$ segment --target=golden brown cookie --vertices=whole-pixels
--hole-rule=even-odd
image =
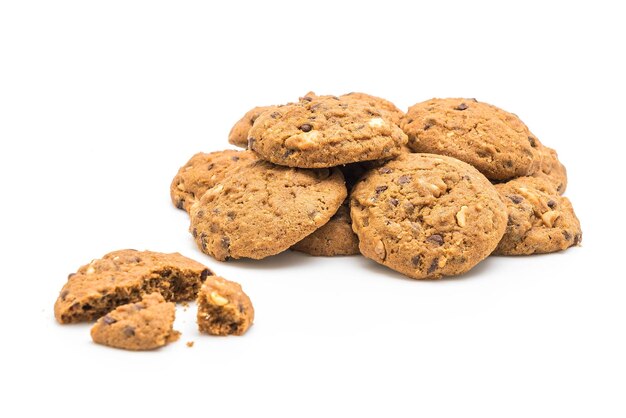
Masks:
[[[347,194],[343,176],[338,169],[305,170],[279,166],[260,160],[249,163],[235,174],[207,191],[197,203],[192,206],[190,213],[191,222],[190,230],[201,250],[219,260],[246,258],[259,259],[282,252],[312,233],[327,222],[337,211]]]
[[[198,307],[197,321],[200,332],[221,336],[232,335],[243,335],[254,322],[254,308],[249,298],[243,291],[239,284],[217,276],[211,276],[203,285],[198,295],[197,303]]]
[[[505,180],[517,177],[530,175],[539,168],[541,157],[538,150],[540,143],[517,116],[494,106],[471,99],[450,98],[452,99],[432,99],[412,106],[403,119],[402,127],[409,137],[408,146],[415,151],[451,156],[472,165],[491,180]]]
[[[210,188],[232,174],[241,165],[257,159],[256,154],[248,151],[226,150],[208,153],[196,153],[185,165],[181,167],[171,183],[170,190],[171,199],[173,203],[177,208],[186,210],[188,213],[191,206],[197,200]]]
[[[141,301],[120,306],[99,319],[91,330],[91,335],[94,342],[112,347],[130,350],[152,350],[178,340],[180,333],[172,329],[175,318],[175,303],[166,302],[162,295],[156,292],[143,297]]]
[[[351,212],[354,230],[359,238],[361,254],[415,279],[429,279],[460,274],[468,271],[493,251],[503,235],[506,225],[506,207],[492,184],[480,173],[469,165],[450,157],[428,154],[405,154],[397,159],[369,171],[355,187],[351,195]]]
[[[567,172],[565,166],[559,161],[557,152],[553,149],[543,145],[540,145],[539,150],[541,157],[540,169],[535,172],[532,176],[546,180],[554,186],[559,194],[561,195],[565,192],[567,185]]]
[[[384,116],[395,124],[399,125],[404,113],[391,102],[385,99],[364,93],[356,92],[352,92],[339,97],[346,99],[351,99],[364,101],[370,105],[379,109]]]
[[[256,107],[248,111],[240,120],[235,123],[230,132],[228,138],[229,143],[244,148],[248,147],[248,133],[256,120],[261,114],[267,111],[273,110],[276,106],[259,106],[261,107]]]
[[[538,253],[549,253],[563,250],[580,243],[582,239],[582,233],[580,225],[569,199],[561,196],[550,182],[542,178],[528,177],[523,177],[495,186],[507,205],[508,215],[508,223],[505,234],[493,254],[508,255],[526,255]]]
[[[148,251],[121,250],[110,253],[79,268],[77,272],[69,275],[67,283],[63,287],[54,306],[55,317],[60,324],[95,320],[121,305],[140,301],[144,294],[159,292],[169,301],[183,301],[194,300],[201,285],[207,277],[214,274],[205,266],[177,253],[167,254]]]
[[[365,101],[331,96],[304,96],[299,102],[282,106],[271,112],[264,113],[257,119],[249,133],[249,149],[256,151],[261,157],[276,164],[293,167],[314,168],[331,167],[354,162],[388,158],[392,158],[400,154],[402,145],[406,143],[407,137],[397,125],[387,118],[383,112]]]

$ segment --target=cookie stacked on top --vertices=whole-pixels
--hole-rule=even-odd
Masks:
[[[190,213],[190,230],[199,248],[216,259],[247,258],[259,259],[280,253],[290,248],[314,255],[333,256],[359,253],[410,277],[420,279],[462,274],[493,253],[510,255],[554,252],[581,242],[580,226],[569,201],[561,196],[566,186],[566,172],[555,151],[543,145],[515,115],[472,99],[435,99],[412,106],[406,114],[386,100],[358,92],[337,97],[308,94],[291,104],[252,108],[231,130],[228,142],[248,149],[195,154],[179,171],[170,186],[173,205]]]

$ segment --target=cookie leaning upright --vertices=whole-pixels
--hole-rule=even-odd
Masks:
[[[257,152],[262,158],[279,165],[306,168],[326,168],[354,162],[393,158],[400,154],[407,138],[400,128],[385,115],[386,113],[365,101],[352,98],[329,96],[304,96],[299,102],[282,106],[271,112],[266,112],[259,116],[249,133],[249,149]]]
[[[355,187],[351,195],[351,212],[354,231],[358,234],[361,253],[367,257],[415,279],[437,278],[465,273],[490,254],[496,247],[505,231],[507,216],[505,206],[493,185],[479,172],[469,165],[450,157],[428,154],[405,154],[400,157],[368,172]]]
[[[337,168],[310,170],[285,167],[258,160],[247,164],[231,176],[207,191],[197,203],[192,206],[190,214],[191,223],[190,230],[201,250],[219,260],[246,258],[259,259],[282,252],[312,233],[327,222],[337,211],[347,194],[342,173]]]
[[[515,115],[494,106],[471,99],[450,98],[452,99],[434,99],[411,106],[403,120],[402,126],[409,138],[408,146],[416,152],[439,154],[453,157],[472,165],[491,180],[505,180],[517,177],[530,175],[539,169],[541,158],[538,148],[540,144],[522,121]]]

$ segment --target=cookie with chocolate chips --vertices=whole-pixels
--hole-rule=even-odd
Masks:
[[[560,251],[579,244],[582,239],[582,233],[579,221],[574,212],[571,202],[567,198],[560,196],[556,188],[547,179],[531,177],[523,177],[495,186],[507,205],[508,215],[508,223],[505,234],[493,254],[508,255],[525,255]]]
[[[465,273],[486,257],[495,249],[506,228],[506,207],[492,184],[472,166],[453,158],[437,155],[416,153],[403,155],[397,159],[369,171],[355,187],[351,195],[351,211],[353,227],[358,236],[361,253],[371,259],[415,279],[431,279]]]
[[[211,276],[203,285],[198,295],[197,302],[198,310],[197,321],[200,332],[221,336],[232,335],[243,335],[254,322],[254,309],[250,299],[239,284],[217,276]]]
[[[244,148],[248,147],[248,134],[257,118],[264,112],[271,111],[277,107],[275,106],[258,106],[260,107],[255,107],[247,112],[242,118],[233,125],[229,134],[228,139],[229,143]]]
[[[342,173],[337,168],[312,170],[291,168],[276,165],[259,160],[250,163],[206,192],[198,202],[192,206],[190,213],[191,222],[190,231],[200,249],[218,260],[245,258],[261,259],[282,252],[312,233],[327,222],[337,211],[347,194]]]
[[[505,180],[517,177],[531,175],[539,169],[541,158],[538,148],[541,144],[517,116],[494,106],[471,99],[449,98],[451,99],[432,99],[410,107],[402,122],[402,127],[409,137],[408,146],[416,152],[446,155],[456,158],[472,165],[491,180]]]
[[[387,116],[387,112],[381,110],[365,101],[351,98],[328,96],[305,96],[297,103],[285,105],[271,112],[265,112],[257,119],[249,133],[249,149],[254,150],[264,159],[279,165],[306,168],[322,168],[362,161],[393,158],[401,153],[401,148],[407,141],[407,137],[397,125]]]
[[[143,297],[141,301],[120,306],[99,319],[91,330],[91,336],[94,342],[102,345],[129,350],[152,350],[178,340],[180,333],[173,329],[175,317],[175,303],[166,302],[162,295],[156,292]]]

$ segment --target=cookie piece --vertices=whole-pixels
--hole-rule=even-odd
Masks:
[[[404,113],[391,102],[385,99],[364,93],[356,92],[352,92],[339,97],[346,99],[351,99],[363,101],[380,110],[387,119],[398,125],[399,125]]]
[[[152,350],[178,340],[180,333],[172,329],[175,318],[175,303],[166,302],[162,295],[156,292],[143,297],[141,301],[120,306],[99,319],[91,329],[91,337],[95,343],[128,350]]]
[[[254,322],[254,308],[249,298],[243,291],[239,284],[217,276],[211,276],[203,285],[198,295],[197,302],[198,310],[197,321],[200,332],[221,336],[232,335],[243,335]]]
[[[140,301],[143,295],[155,292],[162,294],[166,300],[176,302],[194,300],[203,281],[214,273],[205,266],[177,253],[168,254],[148,251],[120,250],[106,254],[103,258],[94,260],[90,263],[79,268],[77,272],[69,275],[67,283],[63,287],[54,307],[55,318],[61,324],[95,320],[121,305]]]
[[[582,239],[582,233],[580,225],[569,199],[560,196],[552,184],[545,179],[532,177],[523,177],[495,186],[507,205],[508,215],[508,223],[505,234],[493,254],[506,255],[526,255],[540,253],[549,253],[563,250],[580,243]]]
[[[174,205],[178,208],[189,212],[191,205],[203,195],[207,190],[223,180],[226,177],[232,174],[240,165],[257,159],[256,155],[252,152],[247,151],[227,150],[208,153],[196,153],[185,165],[181,167],[171,183],[170,190],[171,199]]]
[[[535,177],[541,178],[551,183],[556,189],[561,196],[565,191],[567,186],[567,172],[565,166],[559,161],[557,152],[553,149],[543,145],[540,145],[539,150],[541,157],[540,169],[532,175]]]
[[[526,126],[517,116],[494,106],[471,99],[450,98],[452,99],[434,99],[411,106],[402,121],[402,126],[409,138],[408,146],[416,152],[446,155],[456,158],[472,165],[491,180],[505,180],[517,177],[530,175],[539,168],[541,157],[537,148],[540,144]]]
[[[255,107],[247,112],[240,120],[235,123],[230,132],[228,138],[228,142],[236,146],[244,148],[248,147],[248,134],[257,118],[264,112],[273,110],[276,106],[262,106],[258,107]]]
[[[256,151],[262,158],[280,165],[307,168],[320,168],[331,167],[354,162],[396,157],[400,154],[402,145],[407,142],[407,137],[397,125],[385,117],[382,111],[364,101],[330,96],[305,96],[297,103],[285,105],[271,112],[263,113],[256,121],[249,134],[249,149]]]
[[[311,255],[316,256],[329,256],[352,255],[359,254],[358,242],[358,238],[352,229],[348,201],[347,199],[340,207],[336,214],[324,225],[298,243],[291,247],[291,249]]]
[[[193,205],[190,214],[191,223],[190,230],[199,248],[205,253],[223,261],[232,258],[247,258],[260,259],[282,252],[312,233],[327,222],[337,211],[347,194],[343,176],[338,169],[307,170],[283,167],[259,160],[250,163],[231,176],[207,191],[197,203]]]
[[[492,184],[474,168],[467,164],[450,157],[428,154],[405,154],[400,157],[368,172],[355,187],[351,195],[351,212],[353,227],[359,238],[361,253],[377,262],[415,279],[431,279],[465,273],[490,254],[495,248],[503,235],[506,225],[506,207]]]

